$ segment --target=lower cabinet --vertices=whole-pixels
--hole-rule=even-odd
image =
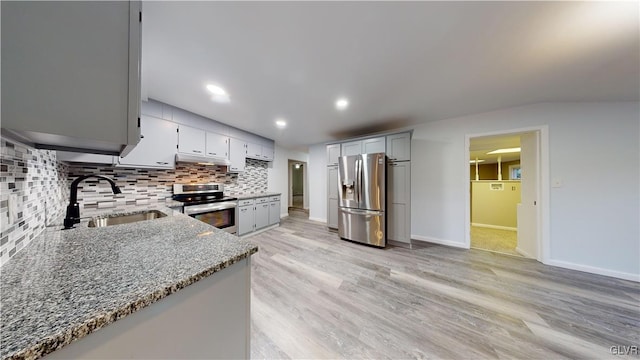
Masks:
[[[269,207],[270,207],[269,212],[269,225],[273,225],[279,223],[280,221],[280,197],[278,196],[276,197],[272,197],[270,198]]]
[[[256,198],[255,217],[255,230],[261,229],[269,225],[269,210],[270,204],[269,206],[268,198]]]
[[[254,199],[248,200],[240,200],[238,208],[238,235],[240,236],[248,233],[254,231],[255,227],[255,210]]]
[[[280,221],[280,195],[275,195],[277,196],[261,197],[253,199],[243,199],[238,201],[238,218],[237,216],[238,235],[241,236],[272,225],[278,224]]]

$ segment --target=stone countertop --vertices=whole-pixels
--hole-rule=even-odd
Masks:
[[[158,207],[169,216],[162,218],[100,228],[87,228],[87,220],[78,224],[76,229],[62,231],[59,226],[46,228],[42,234],[1,268],[0,292],[2,299],[0,333],[0,357],[5,359],[38,358],[157,301],[187,286],[250,256],[258,250],[256,245],[165,207]]]
[[[232,194],[230,195],[238,198],[238,200],[249,199],[264,197],[271,196],[276,196],[281,195],[281,193],[275,192],[263,192],[265,193],[248,194],[238,195],[234,195]]]

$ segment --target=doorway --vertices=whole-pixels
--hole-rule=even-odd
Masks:
[[[293,160],[289,160],[289,200],[288,204],[289,210],[306,211],[307,207],[308,195],[306,190],[307,176],[307,166],[306,162]]]
[[[465,160],[469,181],[466,188],[467,218],[466,244],[470,248],[476,248],[541,260],[546,258],[548,235],[548,223],[543,219],[548,219],[548,201],[540,201],[548,198],[548,182],[545,177],[548,172],[548,136],[546,127],[483,134],[466,135],[467,156]]]

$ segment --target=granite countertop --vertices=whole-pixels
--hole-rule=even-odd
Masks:
[[[187,286],[250,256],[258,250],[256,245],[165,207],[158,207],[169,216],[153,220],[98,228],[88,228],[86,220],[77,225],[77,229],[63,230],[58,226],[46,228],[42,234],[1,268],[1,294],[2,298],[0,334],[0,350],[2,359],[38,358],[157,301]]]
[[[263,197],[272,196],[276,196],[281,195],[281,193],[275,192],[265,192],[263,193],[250,194],[236,195],[232,195],[232,196],[236,197],[240,200],[246,199],[250,199]]]

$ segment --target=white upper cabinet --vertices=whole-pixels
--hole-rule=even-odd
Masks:
[[[247,142],[247,154],[246,154],[248,158],[257,159],[263,160],[262,153],[262,145],[253,143],[251,142]]]
[[[411,160],[411,156],[410,152],[411,148],[411,133],[404,133],[386,136],[387,149],[386,147],[388,158],[393,161],[407,161]]]
[[[385,137],[378,137],[380,138],[375,138],[363,140],[362,143],[362,152],[363,154],[374,153],[384,153],[385,151]]]
[[[141,114],[147,115],[166,120],[173,120],[173,109],[171,106],[155,101],[152,100],[148,101],[143,101],[141,104]]]
[[[228,158],[229,146],[229,137],[216,133],[206,132],[206,156],[210,156],[220,158]]]
[[[351,141],[353,142],[342,143],[341,146],[341,156],[343,156],[358,155],[362,153],[362,141]]]
[[[327,166],[331,166],[338,165],[339,158],[340,156],[341,148],[340,144],[330,144],[332,145],[327,145]]]
[[[1,116],[3,128],[25,136],[29,141],[55,148],[67,147],[88,152],[100,152],[124,156],[139,142],[140,90],[140,41],[141,37],[140,2],[44,1],[1,1],[2,46]]]
[[[272,161],[274,160],[275,152],[274,148],[269,146],[264,146],[263,144],[262,149],[262,156],[263,160],[268,161]]]
[[[230,146],[229,149],[229,160],[231,164],[228,167],[228,172],[242,172],[245,170],[245,166],[247,150],[247,143],[241,139],[230,138],[229,141]]]
[[[182,153],[205,156],[206,144],[206,132],[203,130],[190,127],[182,125],[179,125],[178,140],[178,151]]]
[[[124,157],[119,158],[118,165],[143,168],[174,168],[175,164],[175,157],[177,141],[177,133],[178,125],[172,122],[145,115],[141,115],[141,139],[137,146],[128,154]]]

